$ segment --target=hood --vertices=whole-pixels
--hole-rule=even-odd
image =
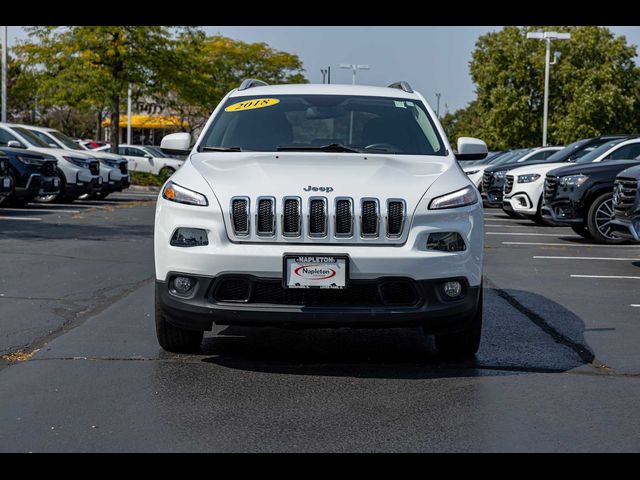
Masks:
[[[514,168],[508,171],[508,175],[515,175],[513,176],[528,174],[535,174],[546,175],[546,173],[554,169],[563,167],[567,165],[566,162],[559,162],[555,163],[537,164],[528,165],[524,165],[517,168]]]
[[[426,191],[442,173],[453,166],[456,161],[449,157],[404,155],[400,156],[391,156],[380,154],[350,154],[321,152],[237,153],[226,153],[212,152],[195,154],[191,158],[192,164],[210,185],[223,209],[227,207],[234,196],[248,196],[254,199],[259,196],[274,196],[278,202],[285,196],[297,196],[304,198],[315,196],[326,196],[330,199],[342,196],[351,197],[355,200],[365,197],[405,199],[408,212],[412,212]]]
[[[462,170],[466,173],[472,171],[479,171],[481,172],[488,168],[491,165],[485,164],[481,164],[479,165],[470,165],[462,167]]]
[[[94,160],[95,162],[96,158],[89,154],[81,151],[77,151],[73,150],[72,151],[61,149],[55,148],[35,147],[31,147],[30,150],[34,151],[48,154],[53,156],[57,158],[60,156],[65,156],[70,157],[79,158],[90,161]]]
[[[621,177],[633,178],[640,179],[640,165],[629,168],[628,168],[620,172],[619,175]]]
[[[517,168],[521,166],[530,165],[538,165],[545,162],[539,160],[535,160],[530,162],[525,161],[521,162],[507,163],[502,165],[490,166],[484,171],[494,173],[500,171],[504,171],[511,170]]]
[[[81,153],[83,153],[99,159],[102,159],[113,162],[115,161],[122,162],[126,162],[126,159],[119,155],[108,152],[102,151],[96,152],[98,151],[85,151]]]
[[[557,176],[575,175],[582,174],[586,175],[599,173],[604,174],[611,173],[614,177],[618,173],[632,166],[640,165],[640,160],[615,160],[611,161],[607,161],[594,163],[576,164],[572,164],[568,166],[552,170],[549,174]]]

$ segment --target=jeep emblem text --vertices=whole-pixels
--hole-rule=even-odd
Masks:
[[[305,191],[312,191],[316,192],[319,191],[326,192],[328,193],[333,191],[334,190],[333,187],[321,187],[309,186],[302,189]]]

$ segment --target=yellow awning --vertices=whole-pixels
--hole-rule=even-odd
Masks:
[[[132,128],[146,128],[153,129],[176,128],[184,128],[188,127],[188,122],[184,121],[179,116],[161,116],[139,115],[131,115],[131,124]],[[119,120],[121,128],[125,128],[128,126],[127,115],[121,115]],[[102,123],[103,128],[111,125],[111,119],[107,118]]]

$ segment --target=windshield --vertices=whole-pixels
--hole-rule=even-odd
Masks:
[[[419,155],[447,155],[444,144],[423,104],[418,101],[396,98],[365,96],[327,95],[277,95],[268,97],[235,97],[228,100],[203,137],[199,150],[218,149],[274,152],[284,150],[319,151],[376,152]]]
[[[591,163],[616,145],[620,143],[626,139],[619,139],[607,142],[592,150],[581,157],[575,163]]]
[[[30,131],[24,128],[20,127],[12,127],[12,131],[13,130],[18,133],[28,142],[33,146],[47,148],[52,148],[48,144],[39,138],[34,134]]]
[[[489,162],[491,166],[501,165],[514,162],[518,159],[530,152],[533,149],[517,149],[519,150],[514,150],[510,152],[506,155],[498,159],[494,162]]]
[[[159,148],[151,146],[145,146],[145,149],[150,152],[153,156],[158,157],[162,157],[166,156],[164,154]]]
[[[48,134],[54,137],[68,149],[85,151],[86,150],[71,139],[71,138],[62,133],[58,131],[49,131]]]
[[[570,159],[576,159],[588,152],[591,149],[583,147],[591,140],[589,139],[582,139],[568,145],[564,148],[556,152],[540,163],[551,163],[562,162],[566,161]]]

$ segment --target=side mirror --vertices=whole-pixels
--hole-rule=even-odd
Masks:
[[[151,159],[153,158],[152,155],[148,154],[146,154],[145,153],[144,158]]]
[[[11,140],[7,143],[7,147],[12,148],[20,148],[22,149],[27,148],[20,142],[15,140]]]
[[[488,154],[488,149],[486,143],[480,139],[469,137],[460,137],[457,141],[457,149],[458,151],[455,155],[457,160],[463,161],[478,160],[484,159]]]
[[[48,143],[49,147],[54,148],[59,148],[58,145],[57,145],[54,143]]]
[[[191,140],[191,136],[189,133],[181,132],[168,135],[163,138],[161,142],[161,149],[163,153],[168,154],[188,155],[190,151]]]

